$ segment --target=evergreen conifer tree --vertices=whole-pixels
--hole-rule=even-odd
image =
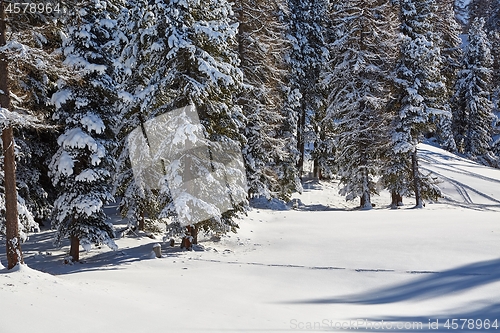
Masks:
[[[283,58],[288,52],[289,44],[285,39],[286,27],[279,16],[282,12],[279,1],[240,0],[237,5],[238,23],[239,21],[238,47],[245,88],[238,100],[246,119],[245,127],[243,133],[246,140],[243,152],[247,170],[249,193],[251,197],[263,196],[267,198],[278,197],[287,200],[293,191],[300,188],[296,166],[298,153],[296,148],[298,119],[293,109],[293,105],[298,105],[300,94],[295,87],[288,87],[284,84],[287,73],[287,66]]]
[[[462,32],[462,28],[455,17],[454,4],[453,0],[436,1],[433,29],[435,32],[435,43],[439,46],[442,59],[440,71],[445,81],[446,92],[443,100],[443,104],[442,108],[443,112],[432,117],[436,127],[436,134],[438,141],[443,148],[452,152],[456,151],[456,146],[454,139],[452,128],[452,110],[454,107],[452,104],[452,99],[454,92],[454,87],[460,67],[462,52],[461,46],[462,40],[460,36]]]
[[[463,153],[473,159],[478,159],[484,162],[492,163],[491,149],[493,114],[493,105],[491,101],[492,83],[492,69],[493,61],[490,50],[491,46],[484,29],[485,19],[475,19],[471,26],[469,33],[469,43],[466,48],[463,60],[463,64],[464,68],[460,71],[457,83],[455,99],[457,107],[454,118],[454,125],[459,152]]]
[[[166,29],[165,16],[163,12],[154,12],[155,8],[147,1],[138,0],[128,2],[125,10],[121,11],[118,22],[119,30],[124,31],[116,52],[120,54],[117,71],[117,80],[120,86],[120,102],[117,106],[120,121],[116,124],[115,133],[119,143],[114,154],[117,160],[117,171],[115,177],[114,195],[119,198],[119,210],[123,218],[127,218],[129,228],[138,228],[144,231],[146,215],[152,223],[158,221],[160,210],[158,199],[158,184],[152,184],[135,175],[130,160],[130,150],[127,142],[130,134],[134,129],[143,127],[145,122],[151,117],[150,113],[169,100],[163,88],[167,83],[161,82],[162,74],[165,81],[168,70],[164,63],[169,50],[157,48],[165,42],[159,32]],[[150,82],[155,72],[154,81]],[[149,89],[156,89],[153,94]],[[148,88],[150,86],[159,88]]]
[[[68,236],[71,240],[70,255],[73,261],[79,261],[79,244],[89,251],[92,244],[105,244],[115,250],[113,227],[104,212],[104,205],[112,201],[111,188],[111,180],[114,163],[111,153],[114,145],[112,129],[115,121],[114,106],[116,99],[116,85],[113,79],[113,67],[112,48],[115,42],[116,15],[120,9],[113,2],[105,0],[92,0],[79,3],[70,13],[70,17],[67,22],[66,37],[63,46],[66,64],[80,70],[81,78],[58,83],[59,89],[52,98],[57,110],[53,117],[62,126],[62,133],[57,140],[59,147],[50,164],[51,177],[59,195],[54,204],[52,227],[57,230],[55,241],[58,245]]]
[[[416,207],[423,207],[423,199],[436,199],[441,195],[433,179],[422,174],[418,163],[417,146],[421,141],[424,134],[431,131],[431,116],[442,114],[446,91],[445,82],[439,71],[441,67],[441,57],[432,26],[434,1],[430,0],[421,1],[407,0],[399,1],[402,39],[400,47],[399,62],[396,72],[396,82],[398,87],[393,106],[395,113],[392,128],[392,147],[386,158],[382,181],[385,187],[391,191],[393,197],[392,206],[397,205],[403,196],[414,195],[416,199]]]
[[[127,122],[122,124],[122,132],[128,134],[135,129],[143,130],[150,149],[157,145],[163,145],[160,153],[167,152],[176,158],[162,167],[163,177],[158,182],[139,184],[129,176],[125,186],[129,209],[134,205],[144,213],[144,209],[137,205],[152,199],[156,201],[159,218],[170,218],[169,234],[187,234],[186,227],[195,239],[198,230],[219,233],[234,231],[237,225],[233,218],[244,209],[245,200],[235,200],[227,211],[220,209],[204,196],[216,180],[210,177],[196,189],[201,197],[194,196],[184,185],[189,186],[190,177],[207,177],[220,166],[220,150],[228,146],[241,150],[241,146],[244,141],[240,133],[245,120],[240,109],[234,102],[242,87],[242,74],[238,67],[239,61],[237,54],[237,26],[234,22],[232,6],[229,2],[212,0],[202,2],[194,0],[180,1],[175,0],[144,3],[143,8],[135,8],[140,15],[131,17],[129,40],[124,48],[122,60],[128,83],[123,85],[131,104],[123,110]],[[182,118],[182,114],[175,119],[173,110],[187,110],[192,107],[196,109],[196,117],[201,124],[189,123],[167,130],[163,127]],[[184,153],[184,147],[208,147],[209,155],[202,149]],[[196,208],[205,213],[206,218],[198,220],[194,217]],[[212,197],[217,198],[218,193],[211,193]],[[240,193],[232,198],[241,198]],[[158,121],[173,118],[168,121]]]
[[[295,96],[295,103],[290,104],[291,111],[297,119],[297,167],[302,174],[306,151],[305,147],[315,142],[318,149],[320,145],[320,133],[314,133],[314,120],[324,105],[324,95],[319,82],[321,72],[328,58],[328,52],[326,46],[326,21],[328,16],[329,0],[288,0],[288,15],[287,20],[288,24],[287,37],[291,44],[291,48],[287,57],[289,69],[288,80],[291,91],[297,92],[289,95]]]
[[[67,74],[61,68],[58,56],[52,53],[60,44],[58,21],[54,12],[17,12],[13,4],[2,2],[0,23],[2,52],[0,64],[0,78],[2,94],[0,98],[2,106],[3,154],[0,164],[5,172],[1,174],[0,207],[2,213],[0,219],[0,230],[7,235],[7,245],[8,267],[12,268],[17,262],[22,262],[22,254],[19,243],[26,238],[26,232],[38,230],[38,225],[34,223],[33,215],[41,220],[45,218],[50,207],[47,192],[47,182],[40,180],[45,172],[44,160],[49,153],[51,145],[41,142],[40,138],[51,137],[39,133],[41,119],[53,110],[47,103],[54,88],[54,82],[58,77]],[[13,16],[5,18],[6,13]]]
[[[393,57],[397,50],[396,39],[396,17],[389,1],[375,0],[343,1],[334,4],[332,15],[336,40],[330,45],[331,59],[328,65],[329,72],[325,72],[324,83],[329,91],[328,106],[326,120],[336,128],[336,161],[341,182],[343,186],[340,192],[350,201],[359,196],[361,208],[371,209],[371,195],[377,192],[374,177],[378,174],[381,163],[381,154],[388,143],[388,118],[385,110],[388,102],[389,84],[389,75],[393,61]]]

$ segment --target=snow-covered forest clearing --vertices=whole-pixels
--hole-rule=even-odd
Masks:
[[[15,332],[27,324],[41,332],[106,330],[113,332],[188,331],[281,331],[358,329],[386,331],[500,330],[498,301],[500,180],[500,0],[234,0],[90,0],[34,1],[0,0],[0,129],[2,133],[0,167],[0,246],[0,295],[3,305],[0,332]],[[50,313],[63,310],[56,321]]]
[[[82,264],[62,265],[69,247],[54,249],[52,245],[53,231],[45,231],[34,235],[22,246],[28,267],[0,272],[0,290],[4,320],[0,322],[1,332],[15,332],[24,327],[34,327],[41,333],[71,331],[148,332],[164,330],[176,332],[293,332],[319,322],[316,331],[332,331],[331,323],[348,323],[360,319],[379,324],[381,320],[394,322],[394,326],[421,321],[424,328],[376,330],[429,332],[428,321],[440,320],[440,331],[450,331],[443,326],[446,319],[499,320],[500,272],[500,228],[498,221],[500,210],[500,171],[465,161],[431,146],[421,146],[422,167],[438,171],[445,198],[438,204],[429,204],[422,210],[407,208],[392,210],[382,207],[369,211],[353,210],[338,193],[336,183],[311,181],[302,195],[293,195],[303,203],[294,209],[278,202],[257,201],[247,217],[239,221],[240,231],[223,237],[218,241],[204,237],[194,251],[183,251],[162,243],[162,258],[156,259],[152,252],[157,240],[150,239],[142,232],[116,240],[118,252],[102,246],[82,255]],[[385,191],[376,202],[382,206],[391,196]],[[115,226],[119,229],[127,227],[114,215]],[[359,331],[370,331],[360,326]]]

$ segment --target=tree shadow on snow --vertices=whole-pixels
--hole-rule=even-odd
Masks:
[[[400,331],[411,332],[424,332],[428,333],[433,332],[467,332],[498,331],[500,328],[500,303],[488,304],[483,303],[469,306],[474,309],[463,310],[463,308],[459,309],[451,309],[449,311],[430,316],[414,316],[410,317],[400,316],[391,316],[376,318],[367,318],[366,320],[374,323],[383,321],[392,323],[392,328],[387,327],[387,325],[383,328],[375,330],[378,332],[395,332],[394,328],[407,326],[409,327]],[[453,318],[458,326],[452,326]],[[484,325],[488,322],[488,326]],[[418,323],[416,326],[414,323]],[[496,327],[492,326],[496,324]]]
[[[104,252],[96,252],[106,245],[103,245],[87,253],[81,249],[80,254],[80,262],[74,263],[67,263],[68,252],[53,246],[53,232],[45,232],[31,235],[28,241],[22,245],[23,254],[25,263],[31,268],[40,271],[54,275],[60,275],[91,271],[106,270],[115,270],[124,268],[134,262],[152,259],[153,244],[159,243],[162,248],[162,256],[177,256],[182,252],[186,252],[178,247],[173,248],[161,241],[153,242],[128,248],[120,248],[114,252],[105,248]],[[2,263],[6,263],[6,258],[4,253],[0,253],[0,259]],[[0,246],[4,246],[6,240],[0,239]],[[70,245],[67,240],[62,243],[62,247]],[[139,239],[143,237],[135,236]]]
[[[432,299],[466,291],[500,281],[500,258],[471,264],[455,268],[442,272],[414,272],[408,271],[409,274],[426,274],[413,281],[394,286],[371,291],[361,294],[348,295],[340,297],[295,301],[291,304],[355,304],[374,305],[395,303],[404,301]],[[391,316],[376,318],[365,318],[369,321],[376,322],[385,321],[383,322],[404,323],[422,322],[424,326],[403,330],[408,331],[431,332],[450,331],[450,328],[444,327],[446,320],[455,318],[457,319],[464,318],[478,320],[490,319],[491,323],[497,318],[500,326],[500,303],[484,302],[469,305],[467,310],[462,309],[452,309],[446,313],[437,314],[432,317],[427,316],[401,317]],[[395,327],[389,328],[379,327],[377,331],[385,332],[394,331]],[[439,326],[433,328],[429,327],[429,319],[433,322],[439,321]],[[475,327],[475,330],[465,329],[467,331],[479,331],[488,329]]]

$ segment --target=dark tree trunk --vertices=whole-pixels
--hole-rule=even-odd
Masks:
[[[70,247],[70,255],[72,259],[73,262],[78,262],[79,260],[79,254],[80,250],[79,248],[80,242],[79,238],[75,236],[71,236],[70,241],[71,242]]]
[[[198,232],[198,226],[194,225],[196,226],[187,226],[186,229],[186,234],[183,238],[181,242],[181,249],[184,248],[189,250],[191,249],[193,244],[198,244],[198,238],[197,240]]]
[[[422,208],[423,206],[422,204],[421,191],[419,174],[418,165],[418,161],[417,150],[416,148],[412,154],[412,174],[414,186],[414,191],[415,195],[416,205],[417,208]]]
[[[299,155],[299,159],[297,164],[297,168],[299,173],[299,177],[302,177],[303,173],[304,164],[305,156],[305,135],[306,113],[306,108],[302,105],[301,113],[299,116],[299,124],[297,132],[297,136],[298,142],[297,140]]]
[[[4,160],[4,175],[6,219],[6,250],[8,265],[8,269],[11,269],[19,263],[23,263],[23,257],[21,249],[18,225],[17,190],[16,186],[15,163],[15,156],[13,130],[12,125],[2,130],[2,137]],[[0,106],[5,109],[10,110],[10,96],[8,84],[8,65],[7,60],[3,55],[0,59]],[[6,28],[4,6],[4,1],[0,0],[0,47],[6,45]]]
[[[144,231],[145,227],[145,214],[144,211],[141,215],[141,217],[138,224],[138,228],[140,231]]]
[[[319,180],[321,180],[321,170],[319,164],[318,159],[314,159],[313,170],[313,177]]]
[[[403,200],[401,195],[395,191],[392,191],[391,194],[391,207],[392,209],[396,209],[400,206],[402,206]]]
[[[12,126],[3,130],[2,135],[4,162],[5,207],[6,211],[5,217],[6,221],[6,250],[8,265],[8,269],[11,269],[19,263],[23,263],[23,257],[20,244],[21,242],[19,235],[18,224],[17,191],[16,187],[15,168],[14,143]]]
[[[197,240],[198,232],[198,227],[199,226],[195,225],[191,227],[190,226],[190,231],[192,238],[192,243],[194,244],[198,244],[198,238]]]

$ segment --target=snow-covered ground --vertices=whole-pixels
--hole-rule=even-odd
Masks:
[[[50,230],[33,235],[23,248],[27,265],[11,271],[0,270],[0,333],[33,331],[38,333],[79,332],[256,332],[331,331],[336,326],[360,331],[429,332],[439,331],[474,332],[477,325],[487,323],[488,331],[498,331],[494,321],[500,319],[500,170],[483,167],[428,145],[421,145],[422,167],[439,175],[445,198],[420,210],[411,209],[412,199],[405,199],[407,207],[397,210],[388,209],[389,193],[374,198],[375,210],[361,211],[353,209],[355,203],[347,203],[337,194],[338,186],[330,183],[305,182],[305,193],[294,196],[302,201],[295,210],[278,203],[255,202],[256,207],[241,222],[238,234],[228,235],[219,241],[204,239],[196,251],[182,251],[162,243],[163,259],[151,259],[153,244],[160,242],[141,234],[116,240],[120,248],[116,253],[103,247],[81,255],[85,262],[72,265],[62,264],[69,248],[53,249]],[[429,329],[435,327],[437,319],[440,325],[438,330]],[[450,328],[443,327],[448,318]],[[465,323],[459,319],[475,319]]]

